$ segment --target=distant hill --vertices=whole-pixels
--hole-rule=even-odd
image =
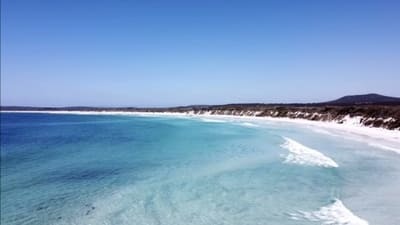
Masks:
[[[382,104],[400,104],[400,98],[396,97],[392,97],[371,93],[372,94],[357,95],[353,95],[345,96],[335,100],[327,102],[322,103],[324,104],[341,105],[365,105],[369,104],[373,105]]]

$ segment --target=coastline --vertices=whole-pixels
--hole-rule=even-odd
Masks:
[[[265,116],[232,115],[210,114],[205,113],[199,114],[191,112],[160,112],[108,111],[22,111],[2,110],[1,113],[31,113],[54,114],[92,115],[110,115],[133,116],[144,116],[167,117],[190,118],[197,118],[211,121],[232,122],[238,121],[241,122],[273,123],[296,124],[302,126],[307,129],[326,129],[324,130],[319,130],[323,133],[331,134],[329,131],[335,132],[334,136],[341,136],[342,138],[353,139],[367,143],[371,146],[390,151],[400,154],[400,130],[391,130],[383,128],[371,127],[365,126],[358,122],[360,118],[354,118],[348,117],[343,123],[339,123],[336,121],[316,121],[298,118],[273,117]]]

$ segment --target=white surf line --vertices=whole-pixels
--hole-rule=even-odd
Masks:
[[[286,149],[290,152],[287,156],[284,162],[287,163],[292,163],[301,165],[318,166],[329,168],[334,167],[339,167],[339,166],[335,161],[316,150],[305,146],[289,138],[285,137],[282,137],[285,139],[285,143],[280,146]]]
[[[315,222],[322,222],[322,225],[368,225],[369,223],[365,220],[357,216],[346,207],[339,199],[335,199],[333,203],[329,205],[321,207],[318,211],[306,212],[302,211],[298,211],[298,213],[290,213],[289,215],[291,219],[296,220],[304,220],[304,219]]]
[[[259,127],[259,125],[252,123],[246,122],[242,122],[238,124],[244,126],[249,127]]]
[[[201,118],[201,121],[205,122],[214,123],[224,123],[229,121],[215,119],[203,118]]]
[[[385,145],[372,142],[371,142],[367,144],[373,147],[376,147],[382,149],[395,152],[400,153],[400,146],[397,148],[392,147]]]

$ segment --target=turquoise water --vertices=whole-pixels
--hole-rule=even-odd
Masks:
[[[400,225],[400,155],[371,146],[365,143],[319,132],[293,124],[276,123],[208,120],[196,118],[148,117],[90,115],[67,115],[23,113],[1,113],[1,224],[133,224],[137,225],[166,224],[176,225],[181,224],[269,224],[273,225],[338,224],[369,224]]]

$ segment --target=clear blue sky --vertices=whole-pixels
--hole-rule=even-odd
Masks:
[[[83,105],[98,106],[163,106],[197,104],[212,104],[242,102],[311,102],[328,100],[349,94],[378,93],[400,97],[400,1],[369,0],[308,1],[173,1],[63,0],[1,0],[1,105],[61,106]]]

